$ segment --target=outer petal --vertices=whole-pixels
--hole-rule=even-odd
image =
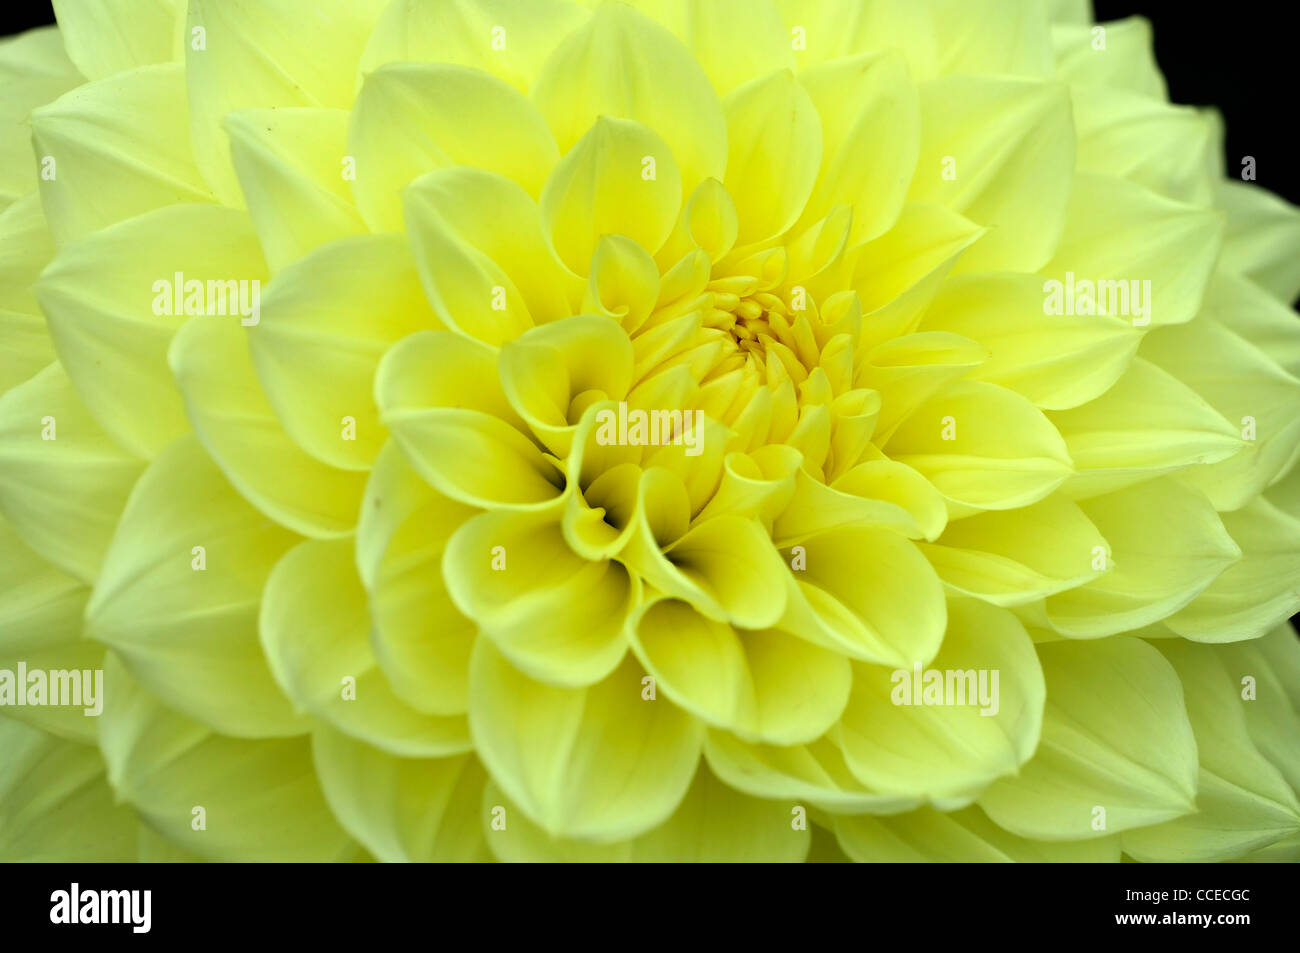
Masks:
[[[1016,836],[998,827],[976,806],[953,813],[942,813],[926,808],[893,817],[836,817],[835,830],[840,843],[854,860],[861,862],[917,863],[985,863],[994,862],[1071,863],[1115,862],[1120,859],[1119,838],[1059,843],[1032,840]]]
[[[255,367],[269,401],[292,440],[323,463],[343,469],[367,469],[387,437],[373,402],[373,379],[382,354],[399,338],[439,323],[427,304],[405,241],[398,235],[366,235],[341,240],[322,247],[284,270],[272,284],[264,300],[262,322],[248,334]]]
[[[326,798],[339,822],[382,862],[469,862],[489,860],[479,815],[481,793],[487,776],[472,754],[433,759],[398,757],[323,726],[313,733],[313,759]]]
[[[92,420],[60,365],[56,363],[0,398],[0,510],[24,542],[55,566],[88,583],[95,579],[126,497],[146,464],[122,451]]]
[[[526,4],[511,0],[395,0],[385,10],[368,41],[359,67],[363,76],[392,61],[452,63],[487,71],[526,94],[536,79],[544,63],[562,39],[585,21],[590,13],[572,0],[531,0]]]
[[[0,856],[11,862],[123,862],[135,859],[136,819],[132,809],[115,801],[104,777],[104,765],[94,748],[60,739],[8,718],[0,718],[0,749],[6,754],[0,765]]]
[[[1203,494],[1166,478],[1086,501],[1081,505],[1084,513],[1105,537],[1108,572],[1085,585],[1048,597],[1045,610],[1053,628],[1068,636],[1090,638],[1135,629],[1158,621],[1191,601],[1242,555]]]
[[[1086,644],[1061,642],[1037,645],[1047,688],[1040,749],[1015,778],[999,780],[986,791],[978,803],[998,825],[1019,836],[1051,841],[1092,839],[1173,818],[1194,810],[1197,745],[1185,712],[1183,690],[1171,666],[1148,644],[1127,637]]]
[[[922,136],[917,171],[911,184],[910,199],[939,203],[981,225],[991,226],[988,234],[962,258],[959,269],[993,269],[1036,270],[1051,258],[1067,219],[1075,139],[1066,89],[1061,85],[1009,78],[960,76],[941,79],[921,87]]]
[[[699,758],[701,730],[697,722],[665,700],[643,700],[640,667],[628,661],[599,684],[583,689],[560,689],[533,682],[512,668],[487,639],[479,638],[471,664],[471,727],[477,752],[498,784],[533,819],[553,834],[614,841],[638,835],[668,818],[684,796]]]
[[[220,736],[162,706],[110,658],[104,674],[109,689],[100,734],[100,748],[108,767],[108,778],[118,797],[136,807],[143,819],[176,845],[203,858],[218,861],[335,861],[355,858],[358,848],[332,818],[314,775],[308,739],[240,740]],[[199,830],[196,808],[204,808],[205,828]]]
[[[372,624],[371,641],[376,658],[396,694],[416,710],[439,715],[463,714],[468,706],[468,663],[477,628],[472,621],[461,616],[448,595],[441,571],[442,553],[451,534],[477,512],[434,491],[407,463],[396,443],[391,440],[381,451],[372,469],[357,530],[357,565],[362,583],[368,591]]]
[[[1141,327],[1148,321],[1152,327],[1188,322],[1198,311],[1222,244],[1223,213],[1174,201],[1135,183],[1108,175],[1081,173],[1075,178],[1061,240],[1051,261],[1041,264],[1041,273],[1064,283],[1072,272],[1075,280],[1129,282],[1141,279],[1145,309],[1141,314],[1130,297],[1128,320]]]
[[[274,108],[239,111],[226,117],[223,124],[230,137],[234,167],[270,271],[274,273],[326,242],[366,230],[352,199],[341,163],[345,160],[348,113],[342,109]]]
[[[188,83],[193,152],[205,179],[224,204],[239,205],[240,195],[222,122],[227,113],[242,109],[276,106],[346,108],[353,101],[353,67],[358,63],[364,43],[385,4],[385,0],[189,0],[186,28],[185,64]]]
[[[369,623],[365,594],[356,573],[350,540],[313,540],[296,546],[278,563],[267,582],[259,620],[259,632],[276,679],[297,705],[327,721],[333,728],[398,755],[425,757],[458,754],[470,748],[467,725],[461,716],[440,717],[418,713],[396,697],[377,665],[369,643]],[[322,591],[329,592],[328,602],[319,598]]]
[[[1300,830],[1300,801],[1284,775],[1257,748],[1242,706],[1258,703],[1242,700],[1240,686],[1213,649],[1176,642],[1161,644],[1161,651],[1176,670],[1186,689],[1187,709],[1196,737],[1200,766],[1197,812],[1162,825],[1124,832],[1124,852],[1143,861],[1215,861],[1239,857],[1246,851],[1263,848],[1297,835]],[[1293,711],[1285,727],[1294,738],[1297,726]]]
[[[365,475],[334,469],[310,457],[286,436],[256,380],[243,329],[229,318],[203,317],[192,319],[175,337],[168,358],[186,403],[187,413],[201,442],[237,490],[257,508],[286,527],[308,536],[331,537],[347,534],[355,524]]]
[[[257,621],[261,590],[274,564],[297,538],[264,518],[237,494],[191,435],[162,452],[137,483],[115,532],[86,613],[87,634],[114,649],[133,676],[166,703],[222,733],[245,737],[272,737],[304,733],[307,721],[295,714],[273,680],[257,636]]]
[[[853,691],[835,734],[850,770],[864,785],[883,794],[921,797],[944,808],[968,804],[989,782],[1016,772],[1032,755],[1039,740],[1045,688],[1033,645],[1021,624],[1009,612],[968,599],[956,599],[949,602],[949,622],[941,650],[925,668],[943,673],[957,672],[962,700],[956,704],[929,705],[913,695],[914,668],[894,670],[859,664],[854,666]]]
[[[60,245],[150,210],[177,203],[210,202],[214,199],[198,170],[188,144],[184,70],[179,63],[141,68],[80,87],[32,113],[32,141],[37,157],[53,157],[55,175],[40,177],[42,199],[55,241]]]
[[[999,510],[1025,506],[1044,498],[1067,478],[1073,466],[1064,441],[1046,417],[1024,398],[1004,388],[978,381],[963,381],[950,386],[923,404],[902,424],[883,448],[891,458],[919,470],[946,496],[957,516],[975,510]]]
[[[82,616],[91,589],[41,559],[17,536],[7,522],[0,520],[0,577],[6,581],[0,592],[0,667],[14,673],[18,662],[24,660],[29,670],[94,670],[102,668],[103,648],[83,638]],[[65,739],[94,744],[98,724],[96,716],[86,714],[87,707],[23,706],[5,706],[3,714]]]
[[[176,37],[179,29],[177,0],[53,0],[54,11],[70,58],[86,77],[97,79],[147,64],[167,62],[174,58]]]
[[[475,166],[514,180],[536,199],[559,152],[543,120],[526,98],[507,84],[479,70],[446,64],[395,63],[368,76],[359,94],[349,133],[349,145],[358,165],[353,190],[363,217],[374,231],[400,230],[402,221],[401,189],[424,172],[455,165]]]
[[[186,321],[186,303],[175,299],[178,283],[183,291],[191,281],[203,283],[203,310],[236,327],[244,320],[254,320],[266,269],[248,215],[218,206],[190,204],[157,209],[65,246],[42,276],[37,291],[63,365],[97,420],[120,444],[139,456],[150,458],[187,430],[182,400],[167,366],[167,350],[178,328]]]

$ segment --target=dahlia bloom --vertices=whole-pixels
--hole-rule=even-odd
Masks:
[[[1300,607],[1300,428],[1300,213],[1224,166],[1216,116],[1169,103],[1142,19],[1094,25],[1086,0],[528,0],[54,0],[59,24],[0,44],[0,856],[7,859],[408,860],[1211,860],[1300,858],[1300,647],[1285,620]],[[102,673],[101,714],[33,695],[32,673]]]

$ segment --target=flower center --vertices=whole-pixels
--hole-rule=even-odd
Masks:
[[[705,321],[706,326],[727,332],[734,350],[730,364],[734,366],[741,361],[762,372],[770,360],[780,360],[798,381],[819,363],[819,349],[809,318],[815,311],[805,296],[803,310],[797,310],[775,293],[778,289],[760,290],[760,281],[747,275],[713,279],[708,288],[712,295],[712,307]]]

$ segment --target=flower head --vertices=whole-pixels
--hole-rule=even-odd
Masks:
[[[5,668],[103,674],[102,715],[40,702],[3,709],[0,832],[5,855],[251,859],[838,859],[1203,860],[1296,856],[1300,846],[1300,648],[1285,619],[1300,606],[1300,435],[1299,214],[1258,187],[1225,179],[1216,117],[1168,102],[1142,19],[1095,25],[1085,3],[1000,0],[642,0],[583,5],[567,0],[277,0],[249,3],[55,4],[61,24],[0,45],[8,128],[0,155],[0,326],[6,358],[0,365],[0,702]],[[89,839],[69,840],[68,812],[84,815]]]

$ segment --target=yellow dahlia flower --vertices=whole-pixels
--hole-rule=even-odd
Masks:
[[[1208,860],[1300,857],[1300,648],[1285,619],[1300,606],[1300,325],[1289,306],[1300,287],[1300,213],[1256,186],[1227,179],[1215,116],[1169,103],[1142,19],[1094,26],[1085,0],[645,0],[584,4],[564,0],[54,0],[59,23],[0,45],[0,513],[0,856],[10,859],[751,860]]]

